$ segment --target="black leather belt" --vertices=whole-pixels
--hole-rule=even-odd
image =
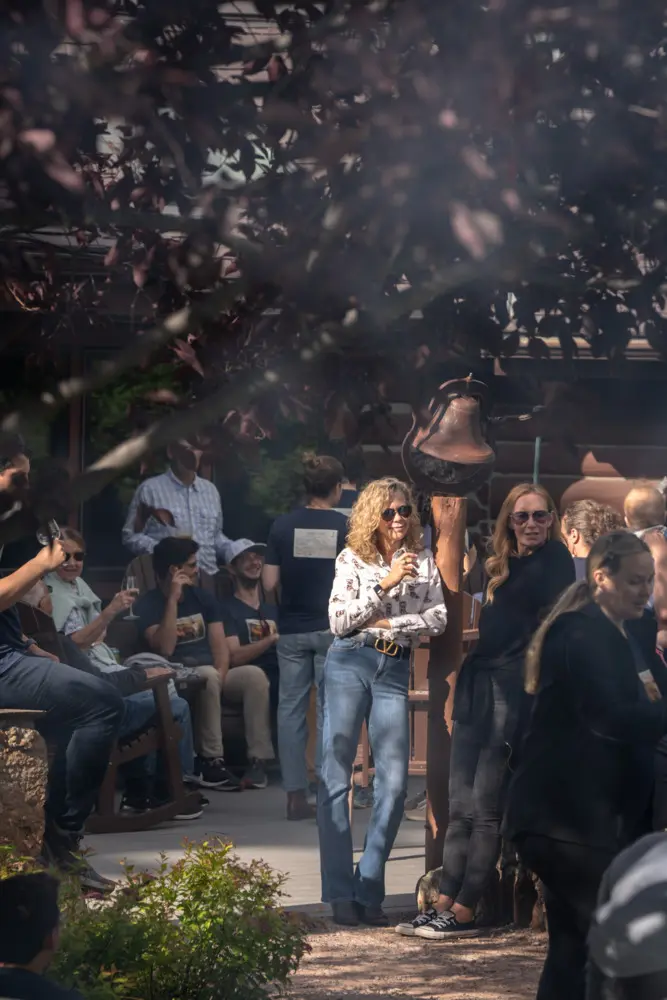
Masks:
[[[373,636],[364,632],[356,631],[348,634],[347,638],[360,637],[364,645],[374,649],[380,653],[394,658],[398,658],[410,655],[411,649],[398,643],[393,640]]]

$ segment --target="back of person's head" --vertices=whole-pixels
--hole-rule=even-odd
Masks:
[[[305,493],[310,498],[315,498],[323,500],[328,499],[342,483],[345,473],[342,465],[335,457],[305,453],[302,460],[304,468],[303,480]]]
[[[589,951],[592,962],[616,984],[614,995],[630,1000],[666,1000],[667,996],[667,877],[667,833],[647,835],[615,858],[604,879],[605,896],[594,917],[589,934]]]
[[[156,578],[161,581],[166,579],[169,575],[170,566],[182,567],[190,557],[198,552],[200,546],[192,538],[176,537],[167,537],[158,542],[153,551],[152,558],[153,568]]]
[[[666,508],[665,498],[661,491],[649,483],[638,483],[629,490],[624,502],[624,512],[627,525],[632,531],[638,531],[664,524]]]
[[[621,530],[626,526],[623,517],[609,505],[604,505],[588,498],[572,502],[566,509],[562,517],[562,528],[566,534],[577,531],[585,545],[592,546],[601,535],[617,530]]]
[[[27,967],[43,952],[51,952],[55,950],[59,920],[58,881],[46,873],[16,875],[0,881],[0,963]]]
[[[617,530],[601,536],[594,543],[586,560],[586,579],[574,583],[563,592],[536,632],[527,650],[525,670],[525,690],[530,694],[536,693],[539,683],[541,655],[546,635],[555,621],[565,614],[579,610],[594,599],[597,591],[594,574],[603,569],[611,578],[617,575],[625,558],[650,553],[646,543],[635,535],[625,530]]]
[[[344,461],[344,470],[347,481],[360,488],[365,478],[365,465],[363,449],[362,446],[349,450],[346,455]]]

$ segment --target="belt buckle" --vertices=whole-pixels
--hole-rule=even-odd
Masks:
[[[400,647],[395,641],[382,638],[377,638],[375,641],[375,649],[382,654],[392,657],[396,657],[400,651]]]

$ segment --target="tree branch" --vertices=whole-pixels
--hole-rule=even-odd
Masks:
[[[85,394],[97,391],[117,378],[126,371],[145,363],[157,349],[164,346],[174,338],[186,336],[199,322],[215,318],[242,296],[246,289],[244,279],[236,279],[212,292],[208,297],[172,314],[155,326],[139,335],[136,340],[110,360],[101,362],[98,368],[88,375],[66,379],[59,382],[53,393],[43,393],[40,402],[14,411],[5,417],[0,424],[0,429],[15,431],[19,429],[23,420],[43,417],[48,419],[63,407]]]

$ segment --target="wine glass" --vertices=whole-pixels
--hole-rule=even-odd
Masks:
[[[53,519],[49,519],[46,525],[39,528],[36,534],[37,541],[43,546],[51,545],[53,541],[61,538],[61,531],[57,522]]]
[[[123,590],[132,591],[136,591],[138,596],[139,591],[137,583],[137,579],[135,575],[129,573],[126,574],[122,585]],[[133,611],[133,604],[128,614],[124,615],[124,620],[139,620],[139,616],[135,615]]]

